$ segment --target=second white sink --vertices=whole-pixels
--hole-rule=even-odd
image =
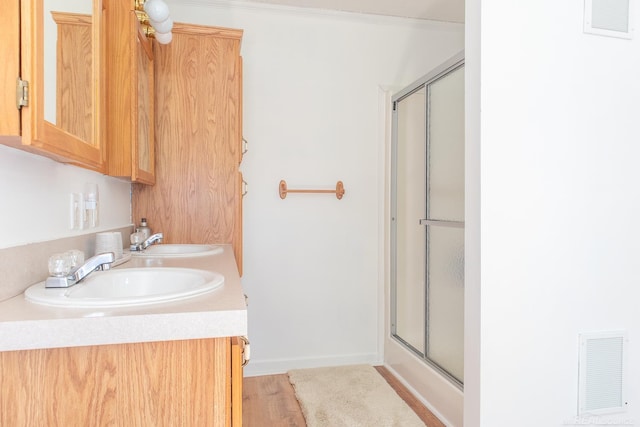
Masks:
[[[218,254],[223,252],[223,248],[217,245],[199,244],[155,244],[140,252],[135,251],[131,251],[131,256],[146,257],[187,257],[211,255]]]
[[[93,273],[80,283],[68,288],[45,288],[44,281],[28,288],[25,292],[25,298],[30,301],[41,304],[65,307],[123,307],[177,301],[210,292],[224,284],[224,277],[217,273],[204,270],[181,268],[161,268],[137,268],[115,269],[103,272],[99,271]]]

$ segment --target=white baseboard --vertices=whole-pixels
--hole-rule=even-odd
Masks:
[[[357,364],[361,364],[382,365],[382,359],[377,353],[370,353],[366,354],[340,355],[315,358],[280,359],[262,360],[252,360],[244,368],[244,376],[247,377],[266,375],[281,374],[293,369],[299,369]]]

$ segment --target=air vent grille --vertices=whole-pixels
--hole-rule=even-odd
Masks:
[[[602,414],[626,411],[625,390],[625,358],[626,332],[608,332],[593,334],[580,334],[579,392],[579,414]]]

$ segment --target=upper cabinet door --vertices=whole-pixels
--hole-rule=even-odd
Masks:
[[[112,176],[122,177],[138,183],[155,184],[154,163],[154,56],[152,43],[144,33],[136,13],[133,1],[105,0],[105,14],[107,62],[107,96],[109,100],[107,108],[107,131],[108,163],[107,173]]]
[[[155,184],[155,176],[154,129],[155,125],[154,118],[154,64],[153,47],[150,41],[143,32],[136,18],[136,25],[137,31],[135,55],[137,60],[137,67],[133,74],[137,76],[135,89],[137,97],[134,107],[135,117],[136,138],[133,145],[132,167],[132,181],[147,184]]]
[[[16,104],[17,79],[20,74],[20,0],[1,0],[0,27],[0,57],[2,61],[0,68],[0,94],[5,94],[0,97],[0,140],[20,139],[20,114]]]
[[[15,21],[15,6],[19,3],[20,47],[19,57],[20,71],[15,76],[3,75],[6,80],[16,81],[18,77],[27,82],[28,87],[23,90],[26,104],[18,114],[21,115],[19,132],[12,131],[10,125],[2,125],[0,142],[55,159],[62,162],[75,164],[101,172],[105,171],[104,128],[101,118],[103,113],[104,89],[100,73],[103,55],[101,39],[102,21],[102,0],[81,0],[72,3],[64,0],[24,0],[20,2],[4,0],[9,6],[7,15],[1,18],[9,20],[9,28],[13,30]],[[11,36],[3,34],[0,44],[2,50],[12,45]],[[14,112],[6,117],[16,117]],[[9,61],[16,59],[14,54]]]

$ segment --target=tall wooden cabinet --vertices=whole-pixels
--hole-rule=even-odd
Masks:
[[[242,268],[242,178],[239,169],[242,153],[242,60],[240,54],[242,30],[180,24],[175,24],[173,31],[173,41],[167,45],[154,44],[156,126],[155,130],[156,156],[155,186],[133,185],[132,208],[134,221],[146,217],[153,231],[162,232],[166,243],[189,243],[232,244],[240,273]]]

